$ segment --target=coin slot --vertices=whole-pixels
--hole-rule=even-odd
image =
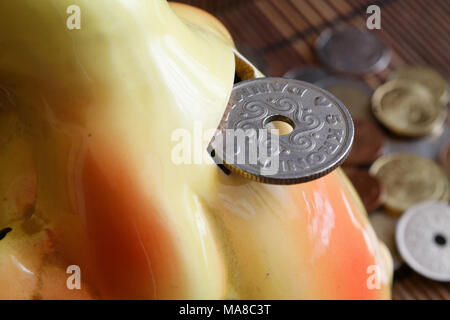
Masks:
[[[7,228],[1,229],[0,232],[0,240],[2,240],[8,233],[12,231],[12,228],[8,227]]]
[[[283,136],[289,134],[293,131],[295,126],[293,121],[289,118],[285,116],[281,115],[272,115],[264,120],[264,124],[263,125],[265,129],[275,129],[279,131],[279,135]]]
[[[434,236],[434,240],[437,245],[441,246],[445,246],[447,242],[447,240],[445,236],[441,234],[437,234]]]
[[[216,164],[226,175],[230,175],[231,171],[223,164],[218,162],[217,160],[219,160],[216,156],[215,150],[214,149],[210,151],[210,155],[213,159]]]
[[[242,80],[237,73],[235,73],[234,80],[234,84],[241,82]]]

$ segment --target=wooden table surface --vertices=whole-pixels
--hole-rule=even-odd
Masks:
[[[319,64],[314,52],[314,42],[323,29],[349,25],[365,29],[367,16],[366,11],[368,5],[377,4],[381,9],[381,29],[373,31],[391,48],[392,58],[389,67],[377,74],[365,75],[361,79],[374,88],[383,83],[390,72],[406,65],[426,65],[436,69],[446,76],[450,73],[450,2],[446,0],[386,0],[382,1],[364,0],[183,0],[177,2],[188,3],[209,11],[221,20],[231,33],[237,45],[250,60],[254,60],[266,75],[281,76],[288,70],[298,66],[314,64]],[[406,267],[394,275],[393,299],[450,299],[450,283],[440,283],[426,279]]]

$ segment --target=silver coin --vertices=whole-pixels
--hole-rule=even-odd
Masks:
[[[303,66],[298,68],[292,69],[285,73],[284,77],[286,78],[299,80],[311,83],[314,83],[325,78],[329,77],[329,74],[324,70],[318,67],[312,66]]]
[[[394,270],[398,270],[403,265],[403,261],[397,249],[395,241],[395,231],[398,220],[398,218],[385,212],[381,211],[377,211],[369,215],[369,218],[372,226],[379,239],[386,245],[390,252],[393,259]]]
[[[344,103],[344,104],[349,110],[354,119],[368,119],[372,118],[371,103],[371,98],[374,90],[364,83],[360,81],[346,79],[335,77],[329,77],[316,82],[315,84],[331,93]]]
[[[399,251],[406,263],[413,269],[420,274],[428,278],[439,281],[450,281],[450,206],[445,202],[430,201],[421,203],[414,206],[407,210],[401,217],[397,225],[396,232],[396,240]]]
[[[344,105],[331,94],[311,84],[296,80],[280,78],[260,78],[241,82],[235,85],[217,133],[208,148],[216,162],[221,161],[225,167],[250,179],[266,183],[279,184],[294,184],[308,181],[321,177],[338,167],[346,158],[353,142],[354,128],[350,114]],[[272,133],[267,125],[274,121],[280,121],[293,129],[290,133],[280,135]],[[231,138],[236,144],[227,147],[227,138],[244,130],[248,133],[248,139]],[[271,154],[270,158],[264,156]]]
[[[390,60],[390,53],[388,49],[378,37],[372,32],[354,28],[341,28],[343,29],[333,30],[327,29],[321,33],[316,42],[316,50],[318,57],[324,65],[335,71],[344,73],[359,74],[377,72],[386,68]]]

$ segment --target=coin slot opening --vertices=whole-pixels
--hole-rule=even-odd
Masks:
[[[237,73],[235,73],[234,80],[234,84],[241,82],[242,80]]]
[[[265,129],[276,129],[281,136],[289,134],[294,130],[295,126],[293,121],[289,118],[285,116],[281,115],[272,115],[264,120],[264,124],[263,125]]]
[[[1,229],[0,232],[0,240],[2,240],[8,233],[12,231],[12,228],[8,227],[7,228]]]
[[[434,236],[434,240],[437,245],[441,246],[445,246],[447,242],[447,240],[445,236],[441,234],[437,234]]]
[[[231,173],[231,171],[223,164],[218,162],[216,158],[215,150],[214,149],[210,151],[210,154],[216,164],[226,175],[230,175]]]

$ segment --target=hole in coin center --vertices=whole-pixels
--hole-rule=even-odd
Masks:
[[[295,126],[293,121],[289,118],[285,116],[281,115],[273,115],[268,117],[264,120],[263,127],[268,130],[273,129],[278,130],[279,135],[283,136],[288,134],[292,132],[293,131]]]
[[[440,234],[436,234],[434,237],[434,239],[435,243],[441,246],[442,246],[446,245],[447,241],[446,237],[444,235]]]

